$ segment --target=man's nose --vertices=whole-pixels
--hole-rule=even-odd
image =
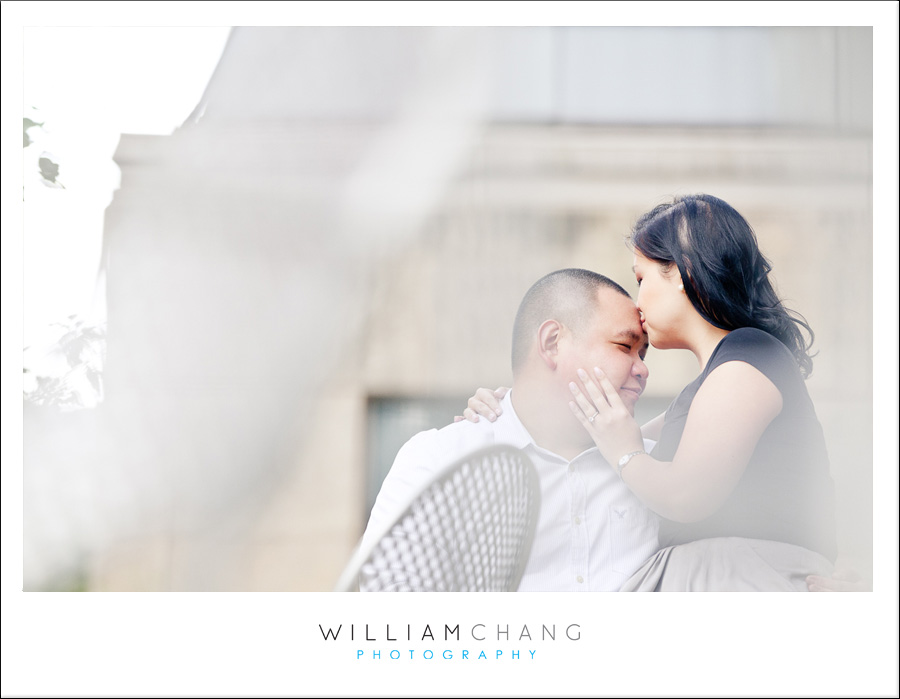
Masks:
[[[649,375],[649,369],[642,359],[638,359],[633,365],[633,374],[638,378],[644,381],[646,381]]]

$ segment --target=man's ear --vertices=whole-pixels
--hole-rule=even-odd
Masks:
[[[538,353],[544,363],[551,369],[556,369],[559,359],[559,343],[563,327],[557,320],[548,320],[543,322],[538,330]]]

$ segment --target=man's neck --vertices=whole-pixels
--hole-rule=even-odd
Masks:
[[[533,439],[536,445],[570,461],[583,452],[595,445],[573,415],[570,409],[551,388],[543,387],[529,381],[517,381],[510,396],[513,408],[520,421]]]

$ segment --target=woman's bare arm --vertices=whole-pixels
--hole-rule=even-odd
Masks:
[[[662,413],[641,426],[641,431],[643,438],[655,441],[659,441],[665,418],[665,413]]]
[[[696,521],[711,515],[732,491],[743,473],[763,432],[782,409],[781,394],[772,382],[756,368],[744,362],[732,361],[721,365],[711,372],[694,397],[678,449],[671,462],[663,462],[644,454],[633,457],[620,474],[625,482],[646,505],[664,517],[681,522]],[[583,390],[573,384],[574,410],[608,462],[615,465],[622,456],[642,449],[640,431],[606,377],[599,378],[599,385],[585,374],[582,378]],[[596,410],[594,421],[587,420]]]

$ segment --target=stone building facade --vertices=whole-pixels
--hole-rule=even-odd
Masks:
[[[551,270],[571,266],[595,268],[635,291],[625,236],[638,215],[671,195],[705,191],[731,202],[753,224],[783,296],[811,322],[820,352],[809,386],[827,435],[838,492],[841,553],[858,569],[870,575],[872,494],[872,137],[871,30],[835,28],[568,29],[475,30],[236,28],[194,118],[169,137],[124,136],[116,156],[123,180],[105,219],[105,260],[108,277],[109,341],[105,404],[98,410],[99,429],[122,480],[133,484],[133,510],[118,518],[120,535],[85,563],[87,587],[100,590],[329,590],[366,524],[368,506],[394,450],[417,430],[447,422],[477,386],[509,385],[509,337],[518,301],[533,281]],[[644,415],[660,410],[698,370],[692,355],[651,350]]]

